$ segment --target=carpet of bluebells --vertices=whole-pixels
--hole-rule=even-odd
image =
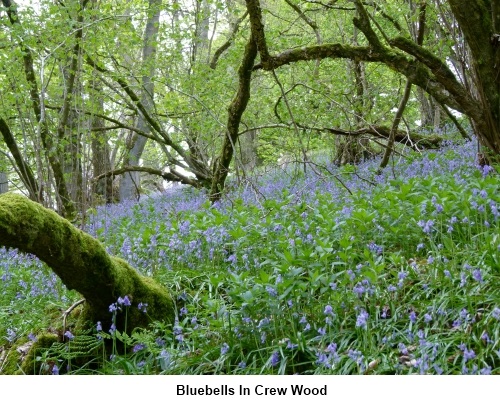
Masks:
[[[498,374],[500,370],[500,180],[493,167],[476,167],[476,144],[467,143],[409,156],[377,174],[377,161],[367,161],[357,166],[335,167],[326,161],[304,167],[279,168],[230,185],[230,190],[221,202],[211,207],[204,192],[187,188],[172,189],[163,195],[97,209],[84,229],[102,241],[111,254],[124,258],[143,274],[154,278],[171,291],[177,304],[177,318],[174,325],[154,321],[148,330],[136,330],[128,335],[115,330],[103,331],[98,323],[90,336],[96,342],[120,340],[132,348],[127,354],[102,349],[102,354],[86,366],[69,368],[72,358],[69,354],[80,338],[67,331],[66,341],[44,354],[52,359],[51,373],[163,374]],[[21,338],[35,339],[35,334],[61,321],[48,317],[47,306],[65,309],[80,297],[66,290],[51,272],[35,258],[0,249],[0,343],[5,349]],[[147,303],[130,302],[127,296],[110,305],[110,315],[138,304],[147,317]]]

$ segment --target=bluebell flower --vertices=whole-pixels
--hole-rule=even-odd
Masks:
[[[483,332],[482,336],[481,334],[481,339],[487,344],[493,343],[488,334],[486,333],[488,332]]]
[[[434,225],[434,221],[432,220],[425,221],[421,220],[418,223],[418,225],[422,228],[423,232],[427,234],[431,233],[432,229],[432,228]]]
[[[472,349],[468,349],[464,343],[463,343],[458,346],[461,351],[463,352],[464,360],[467,361],[468,361],[475,358],[476,357],[475,353]]]
[[[268,318],[266,317],[261,320],[260,320],[258,325],[257,326],[258,329],[261,329],[266,326],[269,325],[270,322]]]
[[[126,295],[123,299],[123,305],[126,306],[131,306],[131,302],[128,296]]]
[[[356,323],[356,327],[360,327],[366,329],[367,327],[367,321],[369,317],[369,316],[365,309],[361,309],[361,310],[357,317]]]
[[[243,361],[238,364],[238,368],[243,369],[247,368],[246,367],[246,362]]]
[[[409,353],[407,348],[404,343],[400,343],[402,342],[398,343],[398,348],[401,354],[405,355],[409,355],[407,354]]]
[[[100,321],[98,321],[96,327],[97,332],[101,332],[102,330],[102,325]]]
[[[277,292],[276,289],[270,286],[266,286],[266,290],[270,296],[275,297],[277,296]]]
[[[318,365],[321,365],[327,368],[330,368],[331,366],[331,365],[329,361],[329,357],[324,353],[318,353],[318,357],[316,361],[317,366]]]
[[[322,336],[326,334],[326,328],[319,328],[318,330],[318,334]]]
[[[52,375],[59,375],[59,369],[57,365],[55,363],[52,368]]]
[[[362,284],[358,283],[353,288],[353,292],[357,294],[358,298],[361,298],[363,294],[364,294],[366,290],[364,286]]]
[[[334,315],[332,306],[330,305],[326,305],[324,309],[324,314],[327,315],[332,315],[332,316]]]
[[[473,279],[478,282],[480,283],[483,282],[482,274],[480,269],[475,269],[472,274]]]
[[[383,247],[382,247],[378,245],[373,242],[371,242],[368,244],[368,248],[370,251],[378,256],[380,256],[383,252]]]
[[[429,314],[427,312],[424,316],[424,322],[429,323],[432,321],[432,316]]]
[[[483,375],[491,375],[492,368],[489,366],[487,366],[485,367],[480,370],[480,374]]]
[[[144,349],[145,347],[145,345],[141,343],[137,344],[133,347],[133,350],[132,348],[133,353],[135,353],[139,351]]]
[[[439,365],[435,363],[434,365],[433,363],[433,367],[436,372],[436,374],[440,375],[443,374],[443,370]]]
[[[298,344],[295,344],[290,341],[292,340],[288,340],[286,348],[292,350],[296,349],[298,346]]]
[[[496,307],[492,310],[491,316],[496,319],[499,320],[500,320],[500,308]]]
[[[279,364],[280,360],[280,355],[278,351],[274,351],[272,354],[270,361],[271,366],[274,367]]]
[[[226,343],[224,342],[221,347],[221,355],[225,355],[229,350],[230,346]]]
[[[348,357],[350,358],[358,364],[360,364],[364,356],[362,355],[361,351],[358,351],[351,349],[348,352]]]
[[[184,316],[188,314],[188,311],[186,307],[182,307],[179,312],[180,314],[180,316]]]
[[[138,305],[138,310],[144,313],[148,312],[147,311],[148,304],[147,303],[143,303],[141,301]]]
[[[460,276],[461,280],[460,285],[459,284],[460,288],[461,288],[465,286],[467,282],[467,277],[465,273],[463,272],[461,272]]]
[[[471,348],[470,350],[466,349],[463,354],[464,356],[465,361],[467,361],[475,358],[476,357],[475,353]]]
[[[337,344],[332,342],[332,343],[329,344],[326,349],[326,352],[331,353],[336,353],[337,349]]]
[[[174,335],[177,335],[182,334],[183,329],[182,326],[179,325],[177,319],[173,327],[173,331]]]
[[[66,331],[64,334],[64,336],[68,338],[70,340],[74,339],[74,335],[69,331]]]

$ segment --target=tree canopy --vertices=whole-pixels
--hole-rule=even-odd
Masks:
[[[255,0],[222,2],[216,0],[160,2],[156,0],[101,3],[87,0],[54,3],[42,0],[29,3],[2,0],[0,46],[1,144],[0,171],[12,189],[20,189],[33,200],[55,209],[70,219],[94,204],[134,198],[148,190],[162,190],[168,182],[177,182],[208,190],[212,202],[220,198],[228,174],[235,173],[239,179],[262,162],[274,162],[283,157],[307,162],[315,151],[331,150],[340,165],[386,151],[385,161],[403,145],[416,149],[434,146],[451,132],[478,138],[485,160],[495,162],[500,152],[499,1],[385,1],[381,2],[280,0],[272,3]]]

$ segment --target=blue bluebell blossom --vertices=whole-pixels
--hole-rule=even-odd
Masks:
[[[221,351],[220,349],[221,355],[226,355],[229,350],[230,346],[226,343],[224,342],[221,347]]]
[[[271,356],[270,361],[271,366],[274,367],[278,365],[280,361],[280,355],[278,351],[274,351]]]

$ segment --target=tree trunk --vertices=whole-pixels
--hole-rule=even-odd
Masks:
[[[9,189],[8,184],[8,175],[6,171],[6,160],[4,156],[5,155],[0,154],[0,194],[7,193]]]
[[[0,194],[2,194],[8,192],[9,188],[8,187],[8,177],[6,172],[0,171]]]
[[[471,51],[473,72],[478,93],[477,97],[481,107],[481,113],[476,116],[471,116],[475,131],[481,144],[487,148],[491,158],[496,162],[500,161],[500,77],[499,73],[500,65],[500,2],[496,0],[476,2],[461,0],[450,0],[449,5],[464,35],[465,40]]]
[[[150,15],[145,28],[144,37],[142,67],[147,74],[144,74],[142,78],[141,99],[142,104],[151,112],[153,107],[154,85],[152,80],[155,74],[155,63],[156,45],[159,28],[159,21],[161,6],[161,1],[157,0],[149,0],[149,11]],[[137,198],[140,192],[140,179],[139,172],[127,172],[123,177],[120,183],[120,200],[123,201],[129,199]],[[132,145],[124,162],[124,166],[137,166],[147,143],[147,138],[143,136],[138,135]],[[137,128],[148,134],[150,133],[150,128],[146,120],[141,113],[138,115]]]
[[[251,130],[239,136],[239,142],[240,158],[241,164],[245,173],[253,171],[257,167],[258,163],[257,148],[258,141],[257,134],[257,130]]]
[[[227,176],[229,172],[229,166],[232,160],[239,134],[239,127],[241,119],[250,98],[250,86],[254,62],[258,52],[257,45],[252,31],[246,47],[242,62],[238,70],[239,82],[239,87],[236,95],[232,101],[228,109],[228,119],[224,141],[222,150],[214,165],[214,171],[210,194],[210,201],[213,202],[220,200]]]
[[[364,138],[352,136],[338,136],[335,140],[335,163],[340,166],[357,163],[363,158],[369,158],[369,147],[368,140]],[[355,89],[353,101],[355,120],[355,128],[358,129],[364,125],[365,120],[364,118],[366,109],[369,107],[366,102],[365,91],[367,87],[365,72],[363,62],[356,60],[348,60],[347,64],[349,71],[353,74],[355,81]],[[354,27],[353,44],[358,45],[358,29]]]
[[[102,130],[105,126],[104,119],[97,115],[93,115],[91,122],[91,139],[92,161],[92,170],[94,178],[113,169],[111,160],[107,134]],[[92,193],[99,198],[95,201],[96,205],[104,203],[110,203],[114,202],[113,189],[113,180],[112,176],[107,176],[94,182],[92,188]],[[94,101],[94,107],[101,115],[104,111],[104,100],[101,83],[97,80],[91,82],[91,96]]]
[[[109,307],[120,297],[128,296],[132,303],[127,312],[127,326],[128,332],[137,327],[147,327],[152,320],[174,321],[174,305],[169,293],[152,279],[142,276],[126,262],[116,257],[110,256],[100,242],[77,228],[54,212],[18,194],[8,193],[0,195],[0,246],[19,249],[21,252],[33,254],[43,261],[57,274],[68,289],[73,289],[81,293],[86,300],[80,320],[82,328],[101,322],[104,330],[108,330],[112,323]],[[123,312],[118,314],[115,324],[118,330],[124,331],[125,317]],[[140,302],[147,305],[147,316],[137,308]]]

